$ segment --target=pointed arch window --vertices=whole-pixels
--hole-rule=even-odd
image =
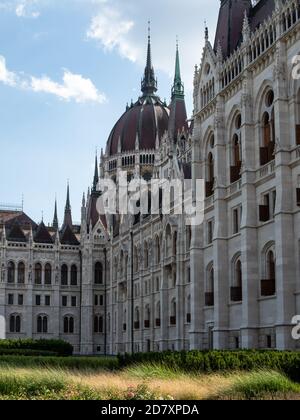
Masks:
[[[266,274],[266,279],[262,280],[261,283],[261,295],[264,296],[274,296],[276,293],[276,266],[275,255],[273,250],[268,250],[265,257],[266,269],[265,268]]]
[[[35,264],[35,284],[37,285],[41,285],[42,283],[42,267],[40,263],[36,263],[38,264]]]
[[[213,266],[210,266],[207,271],[206,291],[205,296],[205,305],[208,306],[214,306],[214,270]]]
[[[77,267],[76,265],[72,265],[71,270],[71,285],[73,286],[77,286],[78,282],[78,272]]]
[[[39,315],[37,318],[37,333],[48,333],[48,318],[47,316]]]
[[[48,262],[45,266],[45,285],[51,285],[52,281],[52,268],[50,264]]]
[[[10,333],[20,333],[21,331],[21,316],[19,315],[11,315],[9,321],[9,329]]]
[[[18,265],[18,284],[24,284],[25,282],[25,264],[22,262],[21,261]]]
[[[241,302],[242,300],[242,264],[240,259],[239,259],[235,262],[234,267],[234,274],[233,272],[234,277],[233,281],[233,285],[231,288],[231,301],[234,302]]]
[[[15,266],[14,262],[10,261],[8,264],[8,267],[7,272],[8,270],[7,279],[8,283],[15,283]]]
[[[64,324],[64,333],[67,334],[73,334],[74,332],[74,318],[71,316],[68,316],[64,317],[63,326]]]
[[[103,267],[101,263],[99,262],[98,261],[95,265],[95,278],[94,282],[99,285],[103,284]]]
[[[67,286],[68,284],[68,266],[65,264],[63,264],[61,268],[61,285],[63,286]]]

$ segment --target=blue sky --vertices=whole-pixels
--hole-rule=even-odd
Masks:
[[[67,180],[70,180],[72,208],[74,221],[79,221],[82,192],[91,184],[95,151],[104,148],[111,129],[131,99],[136,100],[140,92],[140,82],[145,62],[147,35],[147,21],[151,19],[152,35],[153,61],[158,79],[160,97],[169,100],[174,67],[176,35],[179,37],[182,73],[186,88],[186,97],[189,115],[192,111],[192,84],[194,65],[200,63],[203,48],[204,20],[209,25],[211,41],[214,35],[219,5],[218,0],[91,0],[0,0],[0,148],[1,152],[0,175],[0,203],[20,203],[24,193],[24,209],[35,221],[40,221],[43,211],[45,223],[52,222],[55,195],[57,195],[60,221],[62,221]]]

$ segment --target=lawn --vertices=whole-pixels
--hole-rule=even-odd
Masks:
[[[150,400],[165,399],[169,400],[234,399],[300,399],[300,385],[293,382],[283,374],[276,371],[265,370],[248,372],[215,373],[189,374],[179,370],[167,368],[158,364],[142,364],[130,366],[120,370],[112,369],[114,359],[86,359],[80,363],[71,357],[68,362],[60,362],[58,357],[55,364],[52,358],[43,358],[44,362],[33,366],[37,359],[26,357],[26,363],[22,365],[22,359],[0,357],[0,399],[21,400],[121,400],[130,400],[137,399]]]

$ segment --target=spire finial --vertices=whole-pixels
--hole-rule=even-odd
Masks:
[[[147,56],[147,60],[144,75],[144,77],[142,81],[141,88],[142,91],[145,96],[149,95],[153,95],[157,90],[157,82],[155,76],[154,69],[152,65],[151,43],[151,24],[149,20],[148,22],[148,41]]]
[[[93,187],[92,191],[95,192],[96,192],[99,180],[98,162],[97,152],[97,148],[96,150],[95,159],[95,168],[94,172]]]
[[[69,180],[68,178],[67,185],[67,194],[65,210],[64,221],[64,227],[68,225],[68,226],[72,228],[73,225],[72,220],[72,215],[70,201],[70,187]]]
[[[57,209],[57,198],[55,195],[55,202],[54,215],[52,227],[56,229],[57,230],[59,226],[58,220]]]
[[[172,99],[174,96],[182,98],[184,95],[184,86],[182,82],[181,75],[180,65],[179,48],[178,35],[176,38],[176,53],[175,72],[174,83],[172,89]]]

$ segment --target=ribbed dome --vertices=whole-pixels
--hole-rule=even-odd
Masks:
[[[155,149],[157,136],[158,136],[160,142],[163,135],[168,129],[170,109],[156,96],[143,96],[123,114],[114,127],[109,137],[107,145],[107,155],[110,156],[117,154],[118,150],[119,140],[121,148],[120,152],[134,151],[136,147],[136,140],[138,140],[139,146],[139,150],[151,149]]]

